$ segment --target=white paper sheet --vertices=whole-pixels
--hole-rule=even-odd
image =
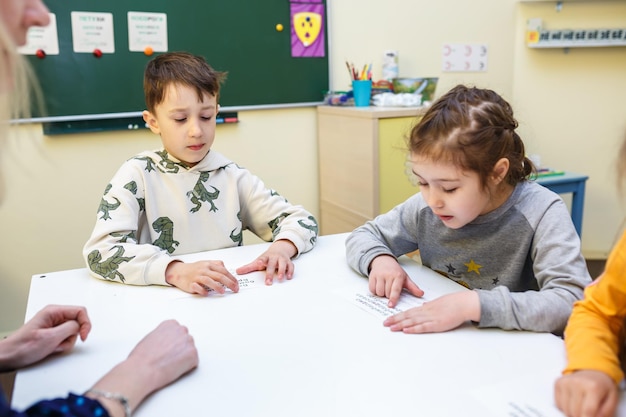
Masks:
[[[407,310],[414,307],[420,306],[425,302],[430,300],[426,297],[418,298],[402,291],[399,301],[396,306],[391,309],[388,305],[389,300],[385,297],[380,297],[367,292],[356,292],[351,288],[343,288],[335,290],[336,293],[353,304],[375,316],[383,319]]]

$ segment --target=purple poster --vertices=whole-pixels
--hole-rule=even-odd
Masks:
[[[291,51],[292,57],[325,57],[324,5],[321,3],[312,3],[291,3]]]

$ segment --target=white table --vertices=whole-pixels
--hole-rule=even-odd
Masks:
[[[552,387],[565,363],[563,342],[553,335],[527,332],[477,329],[470,325],[442,334],[410,335],[391,332],[382,325],[382,319],[351,302],[346,294],[368,293],[367,280],[354,272],[346,265],[344,249],[345,234],[320,237],[317,247],[295,260],[296,272],[293,280],[271,286],[243,289],[237,294],[194,296],[170,287],[136,287],[97,280],[81,269],[37,275],[32,278],[26,318],[50,303],[86,305],[93,323],[92,332],[85,343],[79,343],[72,353],[46,361],[17,374],[12,405],[20,409],[37,400],[86,390],[104,373],[127,355],[139,339],[164,319],[173,318],[188,326],[195,339],[200,355],[200,367],[184,378],[149,398],[136,412],[135,416],[300,416],[476,416],[527,415],[511,411],[514,407],[544,409],[542,416],[559,416],[552,404]],[[406,258],[403,265],[429,298],[466,289]],[[230,270],[254,259],[267,244],[261,244],[190,255],[186,259],[222,259]]]

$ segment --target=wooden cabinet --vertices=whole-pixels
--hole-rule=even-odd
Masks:
[[[381,213],[386,212],[418,191],[408,158],[407,140],[411,129],[418,120],[419,108],[403,108],[318,106],[317,110],[318,122],[318,141],[320,184],[320,234],[327,234],[349,232]]]

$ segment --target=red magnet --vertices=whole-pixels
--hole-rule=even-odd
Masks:
[[[93,54],[93,55],[97,58],[103,57],[101,56],[103,55],[101,50],[99,49],[94,49]]]
[[[147,56],[151,56],[153,53],[154,52],[152,47],[148,46],[144,48],[144,54]]]
[[[46,56],[46,54],[44,50],[40,49],[39,48],[36,52],[36,56],[41,59],[44,59]]]

